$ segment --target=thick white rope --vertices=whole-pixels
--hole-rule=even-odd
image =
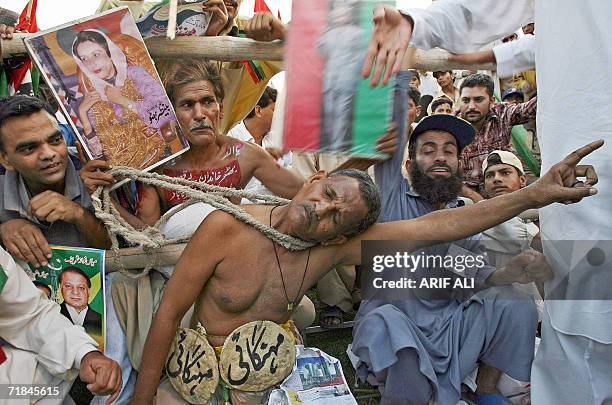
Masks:
[[[118,236],[122,237],[127,243],[133,246],[141,246],[151,259],[142,271],[137,273],[127,271],[121,260],[118,267],[122,273],[135,278],[145,275],[156,265],[153,261],[152,255],[154,251],[166,245],[187,242],[191,237],[173,238],[167,238],[159,231],[159,227],[167,221],[170,216],[189,205],[199,202],[206,203],[233,216],[237,219],[253,227],[275,242],[290,250],[306,250],[315,244],[284,234],[269,226],[261,223],[239,206],[232,203],[227,199],[232,197],[248,199],[252,201],[269,205],[286,205],[290,200],[274,196],[250,193],[246,191],[210,185],[205,183],[161,175],[157,173],[145,172],[127,167],[115,167],[109,172],[117,179],[126,179],[137,180],[143,183],[158,187],[175,190],[189,198],[189,200],[161,217],[153,227],[147,227],[141,230],[135,228],[122,218],[118,210],[113,206],[109,188],[99,187],[92,196],[92,203],[94,207],[96,216],[105,224],[110,235],[112,244],[111,250],[115,253],[115,260],[120,260]]]

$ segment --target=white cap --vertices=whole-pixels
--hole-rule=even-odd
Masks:
[[[506,164],[513,166],[518,169],[521,175],[524,174],[523,166],[520,160],[517,156],[512,153],[508,151],[498,150],[494,150],[496,151],[491,152],[484,161],[482,165],[482,173],[484,174],[489,166],[490,166],[489,162],[489,158],[493,155],[497,155],[500,159],[501,163]]]

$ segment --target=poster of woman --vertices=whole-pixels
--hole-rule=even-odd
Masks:
[[[48,82],[80,140],[89,158],[107,160],[111,165],[132,167],[137,169],[150,170],[188,149],[188,144],[181,132],[173,109],[133,19],[127,8],[121,8],[57,27],[29,38],[25,41],[28,51]]]

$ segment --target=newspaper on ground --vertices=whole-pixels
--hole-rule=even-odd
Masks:
[[[307,348],[298,344],[297,349],[296,363],[292,372],[283,382],[280,387],[271,393],[268,405],[358,405],[350,390],[343,373],[340,361],[317,348]]]

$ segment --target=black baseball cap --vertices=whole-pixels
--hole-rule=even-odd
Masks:
[[[507,97],[514,94],[519,95],[524,101],[524,94],[520,89],[513,87],[505,90],[502,94],[502,101]]]
[[[451,115],[438,114],[424,117],[414,129],[409,140],[412,142],[421,134],[427,131],[434,130],[446,131],[455,137],[459,150],[462,150],[471,143],[475,136],[476,132],[472,125],[468,122],[458,117]]]

